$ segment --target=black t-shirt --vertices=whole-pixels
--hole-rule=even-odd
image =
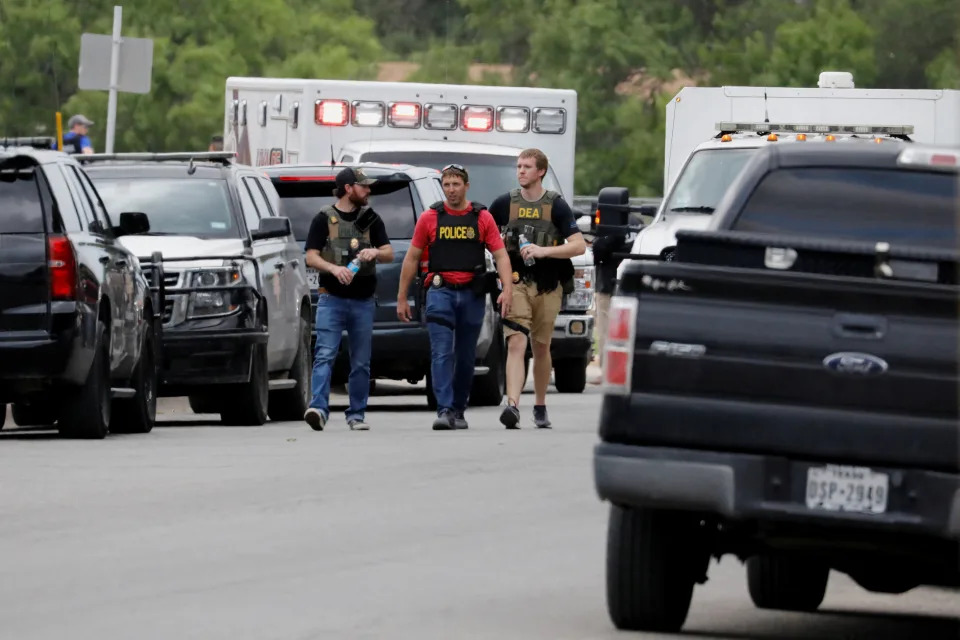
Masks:
[[[375,294],[377,281],[375,274],[366,276],[355,275],[350,285],[343,285],[331,274],[322,271],[319,275],[319,286],[326,289],[330,294],[343,298],[358,299],[369,298]],[[314,249],[322,252],[329,235],[328,221],[325,214],[318,213],[311,223],[304,250]],[[384,223],[377,215],[370,229],[370,240],[373,247],[378,248],[389,244],[389,240]],[[354,222],[359,211],[344,212],[334,207],[339,217],[346,222]]]
[[[511,254],[511,265],[514,270],[522,274],[531,274],[541,291],[548,291],[554,289],[563,277],[569,277],[572,266],[572,262],[568,259],[560,259],[550,258],[538,259],[532,268],[526,267],[518,256]],[[576,219],[571,209],[564,199],[558,195],[553,201],[551,211],[551,219],[561,238],[565,239],[581,231],[576,223]],[[496,198],[488,209],[501,229],[505,227],[509,221],[510,203],[510,194],[506,193]],[[525,201],[527,205],[537,207],[538,203]]]

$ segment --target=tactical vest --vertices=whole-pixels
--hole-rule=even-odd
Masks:
[[[429,273],[440,273],[453,271],[470,272],[484,271],[486,266],[484,249],[485,245],[479,229],[479,215],[484,206],[473,202],[471,209],[466,215],[452,215],[446,212],[443,202],[437,202],[430,207],[437,215],[436,240],[429,247]]]
[[[536,245],[546,247],[557,246],[560,242],[560,235],[552,221],[552,204],[559,194],[548,189],[538,202],[532,203],[523,199],[520,189],[515,189],[510,192],[510,205],[508,222],[505,228],[504,241],[508,252],[514,254],[519,252],[519,235],[524,234],[527,240]]]
[[[362,208],[354,221],[341,220],[340,213],[330,204],[319,212],[327,217],[328,231],[328,237],[320,256],[328,262],[340,266],[347,266],[361,250],[372,247],[370,239],[370,228],[375,218],[375,214],[367,207]],[[356,275],[372,275],[376,272],[375,261],[360,262],[360,268]]]
[[[72,138],[63,140],[63,152],[73,155],[74,154],[82,154],[82,148],[81,144],[82,136],[76,133]]]

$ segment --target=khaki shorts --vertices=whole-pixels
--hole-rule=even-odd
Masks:
[[[559,286],[550,292],[539,294],[535,283],[522,282],[513,286],[512,307],[507,319],[529,330],[531,339],[543,344],[550,344],[556,321],[562,305],[562,287]],[[503,334],[507,337],[520,332],[505,325]]]

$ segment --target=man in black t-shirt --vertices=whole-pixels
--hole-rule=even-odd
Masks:
[[[312,221],[305,246],[307,267],[319,270],[319,282],[316,321],[316,347],[312,378],[312,399],[303,419],[315,430],[322,431],[329,417],[329,396],[332,365],[338,354],[342,332],[346,331],[349,342],[350,374],[348,379],[349,401],[346,417],[350,430],[367,430],[370,426],[364,421],[369,391],[370,367],[376,284],[376,263],[393,262],[394,256],[383,221],[367,204],[373,179],[367,178],[361,169],[346,167],[336,175],[336,203],[323,208]]]

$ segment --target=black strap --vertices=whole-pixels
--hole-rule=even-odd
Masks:
[[[361,233],[365,232],[372,226],[378,216],[371,207],[362,207],[354,223]]]
[[[471,208],[469,212],[475,216],[479,217],[479,214],[487,207],[480,203],[471,202]],[[442,212],[444,212],[444,201],[439,201],[432,204],[428,209],[433,211],[439,215]]]
[[[511,329],[519,332],[524,334],[525,336],[529,337],[530,333],[530,330],[515,322],[506,318],[502,318],[501,321],[503,325]]]
[[[445,318],[437,316],[426,315],[426,323],[432,323],[440,325],[445,327],[451,330],[455,330],[454,324]]]

